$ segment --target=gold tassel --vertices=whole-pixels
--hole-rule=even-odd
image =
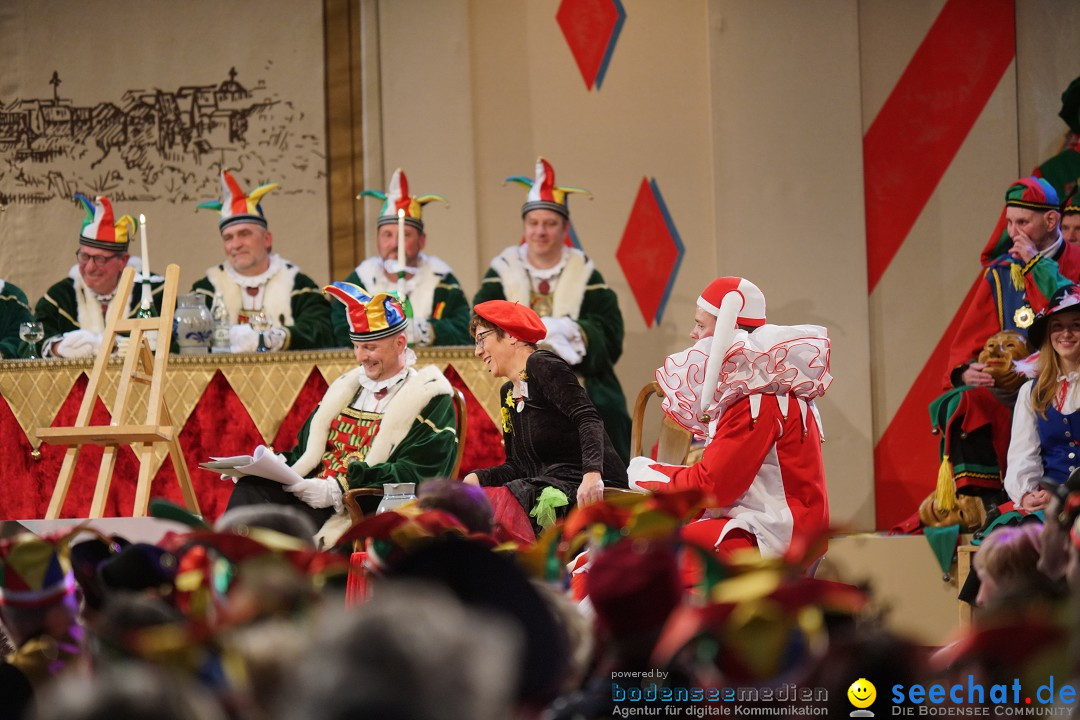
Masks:
[[[1014,289],[1019,290],[1023,289],[1025,286],[1022,268],[1018,263],[1010,263],[1010,278]]]
[[[951,512],[956,506],[956,490],[953,475],[953,470],[948,455],[944,455],[939,469],[934,503],[937,509],[941,512]]]

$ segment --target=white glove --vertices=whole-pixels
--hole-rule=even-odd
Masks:
[[[66,358],[81,358],[96,357],[102,342],[102,336],[82,329],[64,333],[61,340],[55,347],[54,354],[59,357]]]
[[[555,353],[571,365],[577,365],[583,360],[586,350],[582,333],[579,325],[568,316],[558,317],[547,316],[541,318],[547,330],[547,335],[540,343]]]
[[[306,504],[317,509],[333,506],[338,511],[343,510],[342,492],[340,486],[336,480],[316,477],[304,479],[290,485],[283,485],[284,489],[296,496]]]
[[[409,345],[422,346],[420,347],[431,345],[431,333],[430,326],[427,321],[421,318],[413,318],[409,320],[409,324],[406,330],[406,334]]]
[[[271,328],[264,333],[265,342],[271,351],[280,351],[284,346],[288,333],[284,328],[276,326]]]
[[[230,352],[235,353],[246,353],[255,352],[258,347],[258,333],[249,324],[244,323],[231,325],[229,333],[230,341]]]

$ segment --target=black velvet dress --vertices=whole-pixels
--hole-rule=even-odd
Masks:
[[[526,387],[528,397],[514,401],[512,382],[508,382],[501,388],[503,432],[507,461],[502,465],[475,471],[482,486],[506,486],[528,513],[545,487],[556,487],[567,495],[570,505],[556,510],[560,517],[576,503],[577,490],[585,473],[595,471],[600,473],[606,487],[628,488],[626,469],[616,452],[599,415],[570,365],[548,350],[537,350],[526,361]]]

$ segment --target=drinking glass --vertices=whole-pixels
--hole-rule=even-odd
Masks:
[[[252,328],[259,333],[259,340],[257,352],[262,353],[268,352],[270,348],[266,345],[265,338],[265,333],[272,325],[270,318],[265,312],[257,312],[249,317],[249,322]]]
[[[21,323],[19,327],[19,336],[21,340],[27,344],[29,349],[27,359],[39,359],[36,350],[36,344],[43,339],[44,335],[42,322],[32,321]]]

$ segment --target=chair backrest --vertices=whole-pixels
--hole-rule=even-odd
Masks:
[[[450,476],[453,479],[459,479],[459,475],[464,453],[467,437],[467,409],[465,397],[459,388],[453,388],[452,399],[455,408],[456,418],[457,442],[457,449],[455,461]]]
[[[665,463],[679,465],[685,464],[689,453],[692,441],[692,434],[664,413],[662,415],[658,440],[657,460]],[[645,455],[642,446],[642,433],[646,408],[650,399],[654,396],[663,397],[663,393],[657,382],[653,381],[643,386],[638,395],[634,405],[632,417],[631,456]]]

